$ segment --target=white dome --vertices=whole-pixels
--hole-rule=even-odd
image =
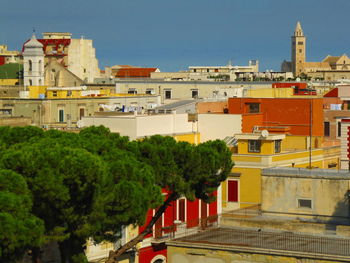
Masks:
[[[41,47],[42,49],[43,45],[36,39],[35,34],[33,34],[31,39],[26,43],[24,45],[25,48],[29,48],[28,47],[30,48]]]

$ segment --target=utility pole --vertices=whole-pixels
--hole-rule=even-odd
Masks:
[[[312,110],[313,106],[313,100],[311,97],[310,102],[310,123],[309,125],[310,129],[309,127],[310,132],[309,136],[310,140],[309,145],[309,169],[312,169],[312,127],[313,129],[312,124],[313,118],[312,120],[313,115],[312,117],[313,109]]]

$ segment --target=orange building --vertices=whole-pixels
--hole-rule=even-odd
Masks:
[[[324,100],[321,98],[243,98],[229,98],[228,103],[229,114],[242,114],[242,133],[250,133],[257,130],[261,130],[265,129],[274,133],[288,133],[294,135],[310,135],[310,123],[312,118],[312,136],[324,136],[324,116],[323,112]]]

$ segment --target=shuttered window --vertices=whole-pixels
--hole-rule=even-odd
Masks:
[[[238,202],[238,181],[236,180],[228,180],[228,202]]]

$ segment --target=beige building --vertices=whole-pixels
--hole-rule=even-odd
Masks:
[[[80,119],[85,116],[94,116],[96,112],[107,111],[113,111],[124,108],[146,108],[159,102],[159,96],[131,96],[109,97],[95,97],[58,99],[15,99],[7,98],[0,99],[0,112],[2,112],[9,117],[24,117],[31,118],[31,124],[36,126],[48,128],[62,128],[67,129],[76,128]]]
[[[349,206],[350,180],[350,173],[345,170],[317,169],[291,168],[286,168],[273,167],[275,168],[264,169],[262,173],[262,202],[261,209],[263,215],[287,217],[316,221],[320,221],[338,224],[349,224],[348,219],[350,215]]]
[[[198,114],[198,130],[201,136],[201,142],[205,142],[210,140],[214,140],[218,139],[223,140],[228,137],[231,137],[236,134],[242,132],[242,114],[226,114],[204,113],[202,114]]]
[[[96,52],[93,46],[93,41],[89,39],[85,39],[83,36],[79,39],[74,39],[71,37],[71,33],[55,32],[44,32],[43,35],[43,39],[38,40],[44,44],[45,57],[45,61],[56,59],[60,63],[67,67],[67,69],[77,76],[85,82],[93,83],[94,79],[100,77],[100,70],[98,66],[98,61],[96,57]]]
[[[45,82],[45,86],[54,87],[52,86],[59,87],[73,87],[80,86],[85,82],[72,72],[66,68],[61,64],[56,61],[58,60],[49,60],[45,67],[44,76]]]
[[[72,39],[69,47],[68,64],[68,69],[73,73],[82,79],[86,82],[93,83],[94,79],[100,76],[100,70],[98,66],[98,61],[96,57],[96,52],[93,46],[92,40],[83,38],[79,39]]]
[[[118,80],[116,83],[116,93],[156,94],[161,96],[161,102],[166,104],[171,102],[193,98],[218,99],[226,99],[229,97],[243,97],[248,95],[251,90],[260,89],[271,89],[273,82],[243,82],[227,81],[223,82],[205,81],[177,81],[173,80],[171,81],[150,79],[152,80]]]
[[[190,66],[187,71],[173,72],[151,72],[151,79],[170,80],[174,80],[197,81],[234,81],[240,74],[247,73],[259,73],[259,60],[249,60],[248,65],[246,66],[231,65],[231,63],[225,66]]]

